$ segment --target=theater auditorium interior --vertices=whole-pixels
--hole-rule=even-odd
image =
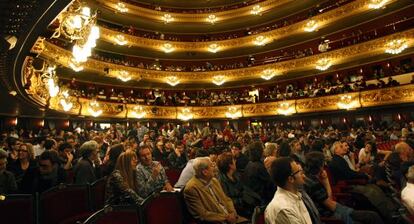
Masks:
[[[357,223],[414,224],[414,0],[7,0],[0,3],[0,224],[216,224],[220,223],[283,224],[350,224]]]

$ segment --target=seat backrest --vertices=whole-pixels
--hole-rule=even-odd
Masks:
[[[176,169],[170,168],[165,170],[166,174],[167,177],[171,185],[174,186],[175,184],[178,180],[181,174],[182,170],[183,169]]]
[[[105,194],[106,184],[107,178],[105,177],[98,180],[91,184],[90,188],[91,196],[91,205],[93,209],[94,210],[98,210],[103,208],[105,204]]]
[[[89,194],[89,185],[64,185],[62,184],[40,194],[39,202],[40,210],[40,219],[42,224],[55,224],[61,221],[69,218],[76,215],[88,212],[90,211],[90,207],[89,203],[90,199]]]
[[[252,218],[252,224],[265,224],[264,212],[266,207],[264,206],[256,206],[253,213]]]
[[[4,200],[0,200],[0,217],[1,223],[25,224],[34,224],[36,219],[35,197],[33,195],[25,194],[18,194],[14,195],[6,195]]]
[[[83,224],[137,224],[141,223],[139,210],[140,209],[135,206],[105,206],[104,208],[96,212],[87,219]]]
[[[157,224],[162,223],[175,224],[179,224],[183,223],[183,203],[179,194],[175,192],[163,192],[157,193],[151,195],[142,203],[144,223],[149,224]]]

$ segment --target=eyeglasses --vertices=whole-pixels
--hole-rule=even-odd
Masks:
[[[291,176],[293,177],[297,174],[303,172],[303,170],[299,170],[295,172],[290,175]]]

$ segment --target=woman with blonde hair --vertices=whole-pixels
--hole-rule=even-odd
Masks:
[[[34,151],[33,146],[29,143],[22,143],[17,151],[18,153],[18,159],[14,162],[9,165],[7,169],[15,175],[16,181],[18,185],[19,185],[24,175],[28,170],[36,168],[37,165],[34,156]]]
[[[115,169],[108,178],[107,182],[106,191],[106,203],[113,205],[139,205],[143,200],[136,192],[138,189],[138,183],[136,177],[136,167],[138,163],[137,155],[132,151],[128,151],[121,154],[118,158],[115,167]]]

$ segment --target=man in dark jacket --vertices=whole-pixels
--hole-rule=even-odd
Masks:
[[[2,149],[0,149],[0,195],[5,194],[15,193],[17,191],[17,187],[14,175],[10,172],[6,170],[7,160],[8,155],[7,152]]]

